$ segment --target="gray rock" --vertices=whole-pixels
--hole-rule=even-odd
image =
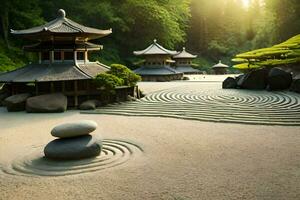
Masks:
[[[240,78],[237,83],[238,87],[242,89],[261,90],[265,89],[267,85],[267,80],[268,70],[266,69],[257,69],[259,70],[254,70],[248,73],[241,77]]]
[[[295,79],[292,83],[291,87],[290,88],[291,91],[295,92],[300,93],[300,79]]]
[[[232,78],[233,77],[229,77],[225,79],[222,84],[222,88],[225,89],[233,89],[237,87],[237,83],[236,79]]]
[[[277,68],[273,68],[269,71],[268,78],[268,90],[283,90],[287,89],[291,86],[292,82],[292,74],[281,69]]]
[[[56,93],[52,94],[49,94],[32,97],[27,99],[26,106],[26,111],[30,113],[53,113],[62,112],[66,111],[67,107],[67,97],[64,95],[60,93]]]
[[[3,103],[4,99],[5,99],[10,96],[6,93],[0,93],[0,107],[5,105]]]
[[[93,121],[87,120],[83,120],[78,122],[72,123],[67,123],[59,125],[53,128],[51,132],[51,135],[55,137],[63,138],[67,138],[80,136],[87,135],[97,129],[97,123]]]
[[[132,95],[127,95],[127,96],[126,100],[129,101],[136,101],[137,99],[137,98],[130,96]]]
[[[100,138],[101,137],[99,137],[88,135],[84,136],[83,136],[72,138],[58,139],[54,140],[47,144],[45,148],[44,149],[44,153],[46,158],[60,160],[77,160],[87,158],[95,157],[99,155],[100,155],[102,147],[102,142]]]
[[[101,102],[98,100],[89,100],[84,102],[79,106],[80,111],[81,110],[94,110],[98,107],[101,106]]]
[[[3,102],[3,104],[8,108],[6,109],[10,112],[22,111],[25,110],[25,105],[26,101],[31,95],[28,93],[23,93],[21,94],[13,95],[9,97],[6,98]]]

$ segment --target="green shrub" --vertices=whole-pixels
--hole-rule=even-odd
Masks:
[[[137,85],[135,84],[142,79],[141,78],[141,77],[135,73],[125,66],[120,64],[113,64],[109,67],[111,67],[110,71],[107,73],[114,75],[119,78],[123,80],[124,81],[124,85],[131,86]]]
[[[101,88],[99,89],[103,89],[107,92],[113,93],[115,88],[118,86],[124,85],[123,84],[123,80],[112,74],[103,73],[98,75],[97,75],[94,80],[95,84]]]

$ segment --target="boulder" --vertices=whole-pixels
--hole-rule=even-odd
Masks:
[[[98,107],[102,105],[100,101],[98,100],[88,100],[84,102],[79,106],[80,111],[81,110],[94,110]]]
[[[237,83],[238,87],[244,89],[258,90],[262,90],[266,88],[267,84],[267,80],[268,70],[266,69],[259,69],[250,72],[239,78],[238,82]]]
[[[225,89],[233,89],[237,87],[237,82],[235,78],[229,77],[225,79],[222,84],[222,88]]]
[[[292,82],[292,74],[281,69],[277,68],[273,68],[269,71],[267,80],[268,82],[268,90],[281,90],[288,89],[290,86]]]
[[[292,83],[290,89],[291,91],[295,92],[300,93],[300,79],[295,79]]]
[[[129,101],[136,101],[137,99],[137,98],[130,96],[132,95],[127,95],[127,96],[126,100]]]
[[[13,95],[9,97],[6,98],[3,102],[3,104],[8,108],[6,109],[10,112],[22,111],[26,109],[25,108],[26,101],[31,95],[28,93],[23,93],[21,94]]]
[[[4,106],[3,101],[8,97],[10,96],[6,93],[0,93],[0,106]]]
[[[47,158],[59,160],[77,160],[87,158],[95,157],[99,155],[100,155],[102,147],[102,142],[100,138],[101,137],[99,137],[88,135],[84,136],[83,136],[72,138],[58,139],[54,140],[47,144],[44,150],[45,157]]]
[[[64,95],[60,93],[56,93],[52,94],[49,94],[32,97],[27,99],[26,106],[26,111],[30,113],[53,113],[62,112],[66,111],[67,107],[67,97]]]
[[[67,138],[80,136],[87,135],[97,129],[97,123],[93,121],[89,120],[82,120],[82,121],[71,123],[67,123],[59,125],[53,128],[51,132],[51,135],[55,137],[62,138]]]

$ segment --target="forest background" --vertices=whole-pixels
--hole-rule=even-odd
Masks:
[[[37,56],[22,51],[22,46],[33,42],[22,40],[10,34],[10,29],[16,30],[29,28],[39,25],[56,18],[58,9],[62,8],[66,11],[67,17],[81,24],[101,29],[113,28],[113,34],[92,42],[104,45],[104,50],[91,54],[92,60],[98,60],[108,65],[114,63],[121,63],[133,69],[137,67],[140,59],[134,56],[132,52],[146,48],[155,38],[162,45],[170,49],[179,51],[185,46],[191,53],[199,55],[195,62],[201,70],[209,72],[212,65],[220,60],[231,66],[231,59],[235,54],[250,50],[269,46],[283,41],[295,35],[300,33],[300,0],[51,0],[3,0],[0,9],[0,72],[8,71],[22,66],[26,63],[34,61]]]

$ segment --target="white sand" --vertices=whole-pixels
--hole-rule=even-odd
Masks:
[[[1,107],[0,112],[0,165],[3,170],[19,155],[26,155],[30,149],[46,144],[53,139],[50,134],[51,128],[57,124],[65,122],[70,122],[82,119],[90,119],[96,121],[99,125],[98,132],[102,134],[104,138],[115,138],[133,141],[144,149],[144,154],[119,166],[95,172],[61,177],[44,177],[36,176],[30,177],[14,175],[10,175],[0,171],[0,199],[100,199],[114,200],[135,199],[178,199],[182,200],[197,199],[300,199],[300,127],[263,126],[232,124],[212,123],[164,118],[131,117],[100,115],[84,115],[72,110],[63,114],[40,114],[8,113]],[[172,87],[178,84],[165,83],[151,87],[155,90],[165,87]],[[143,87],[147,84],[140,84]]]

